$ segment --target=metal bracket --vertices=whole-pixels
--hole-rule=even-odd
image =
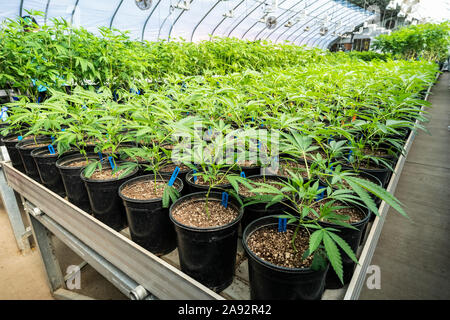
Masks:
[[[138,285],[137,287],[130,292],[130,299],[133,300],[144,300],[149,295],[148,291],[141,285]]]

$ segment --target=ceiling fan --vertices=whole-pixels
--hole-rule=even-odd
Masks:
[[[144,10],[148,10],[151,6],[152,4],[152,0],[135,0],[135,3],[139,9]]]

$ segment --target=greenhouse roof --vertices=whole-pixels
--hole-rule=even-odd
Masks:
[[[355,27],[373,17],[372,13],[343,0],[196,0],[98,0],[94,1],[84,0],[33,0],[9,1],[2,0],[1,5],[0,20],[27,15],[27,10],[35,10],[43,12],[43,16],[35,16],[37,24],[51,23],[51,18],[63,18],[77,26],[81,26],[94,33],[98,33],[98,27],[103,26],[129,31],[132,39],[153,41],[160,40],[173,40],[181,37],[187,41],[209,40],[213,37],[233,37],[250,40],[269,40],[273,42],[282,42],[287,40],[296,44],[325,48],[342,34],[353,31]],[[140,10],[139,5],[145,8]]]

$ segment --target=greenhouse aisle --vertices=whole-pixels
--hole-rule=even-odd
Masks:
[[[2,202],[0,198],[0,290],[0,300],[20,299],[21,300],[29,299],[38,300],[49,300],[53,299],[48,286],[39,253],[35,248],[30,253],[21,254],[17,247],[7,214],[4,209]]]
[[[434,106],[430,110],[430,122],[426,125],[432,135],[421,132],[417,134],[411,148],[396,190],[396,197],[405,205],[412,222],[406,219],[391,209],[388,213],[371,265],[379,265],[381,273],[381,289],[369,289],[365,286],[359,299],[450,299],[450,252],[448,248],[450,229],[450,189],[448,185],[450,178],[450,133],[449,129],[450,99],[450,74],[446,72],[441,76],[437,85],[433,88],[430,100]]]

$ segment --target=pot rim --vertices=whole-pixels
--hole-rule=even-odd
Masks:
[[[152,182],[153,180],[154,174],[147,174],[149,175],[144,175],[132,178],[126,181],[121,184],[118,190],[119,195],[124,201],[134,203],[145,203],[158,202],[162,200],[162,198],[140,199],[133,199],[126,196],[122,194],[122,192],[123,188],[130,184],[131,184],[139,180],[150,180],[151,177]],[[181,185],[176,190],[180,193],[184,186],[184,185],[181,179],[177,177],[175,181],[179,183]],[[168,178],[166,179],[157,178],[157,181],[169,181],[171,176],[166,174],[162,174],[163,178]]]
[[[132,171],[130,172],[126,175],[120,178],[116,178],[103,180],[95,180],[85,177],[83,173],[83,170],[84,166],[80,171],[80,177],[84,182],[93,183],[103,183],[119,181],[126,179],[127,179],[131,176],[137,173],[139,169],[137,165],[136,168]],[[123,162],[123,161],[117,161],[116,164],[124,163]]]
[[[33,139],[25,140],[23,140],[19,142],[15,145],[16,149],[23,151],[26,150],[31,150],[30,153],[35,149],[39,148],[41,147],[30,148],[26,148],[24,147],[32,143],[29,142],[35,143],[35,142],[39,143],[37,144],[49,142],[49,144],[52,144],[52,140],[48,140],[47,138],[37,138],[36,141]]]
[[[193,170],[191,169],[188,171],[187,171],[185,179],[187,184],[194,187],[203,188],[208,189],[209,187],[208,185],[204,185],[196,184],[191,181],[189,181],[193,179]],[[221,184],[214,187],[213,189],[222,188],[227,188],[231,187],[231,184],[229,183],[224,183],[226,184]]]
[[[243,207],[233,202],[238,202],[231,197],[229,200],[229,205],[231,204],[238,210],[238,214],[235,220],[232,221],[225,225],[203,228],[184,225],[175,219],[172,214],[174,207],[180,205],[180,203],[187,199],[187,198],[194,199],[204,200],[204,196],[206,196],[207,192],[195,192],[181,197],[170,206],[169,211],[169,217],[173,223],[177,226],[186,230],[197,232],[211,232],[223,230],[228,228],[240,222],[244,213]],[[221,201],[221,193],[217,192],[210,192],[209,199],[208,201]],[[212,199],[211,196],[216,196]]]
[[[253,251],[248,248],[247,241],[248,237],[254,232],[261,228],[268,226],[273,226],[271,225],[277,226],[277,222],[268,222],[256,228],[250,233],[248,233],[248,229],[253,225],[263,220],[278,219],[279,216],[271,215],[269,216],[262,217],[253,221],[247,226],[243,232],[242,237],[242,243],[245,251],[258,263],[273,270],[286,272],[287,273],[306,273],[323,272],[323,270],[314,270],[310,267],[298,268],[291,268],[280,266],[274,264],[264,260],[256,255]],[[293,225],[291,222],[287,225]]]
[[[246,179],[256,178],[257,177],[261,177],[272,178],[274,180],[278,178],[283,180],[287,180],[289,178],[287,177],[282,176],[275,174],[261,174],[257,175],[254,175],[246,177]],[[242,195],[239,192],[238,194],[239,196],[244,199],[248,199],[254,197],[254,196],[247,197]]]
[[[57,168],[61,169],[65,169],[69,170],[73,169],[74,170],[78,170],[86,166],[78,167],[71,167],[65,166],[62,162],[74,160],[76,160],[76,157],[80,157],[85,158],[83,157],[85,156],[80,153],[75,153],[77,154],[61,155],[61,158],[58,159],[55,164]],[[89,158],[93,158],[97,159],[98,157],[99,156],[93,153],[87,153],[87,157]],[[74,157],[74,159],[67,159],[70,157]]]

